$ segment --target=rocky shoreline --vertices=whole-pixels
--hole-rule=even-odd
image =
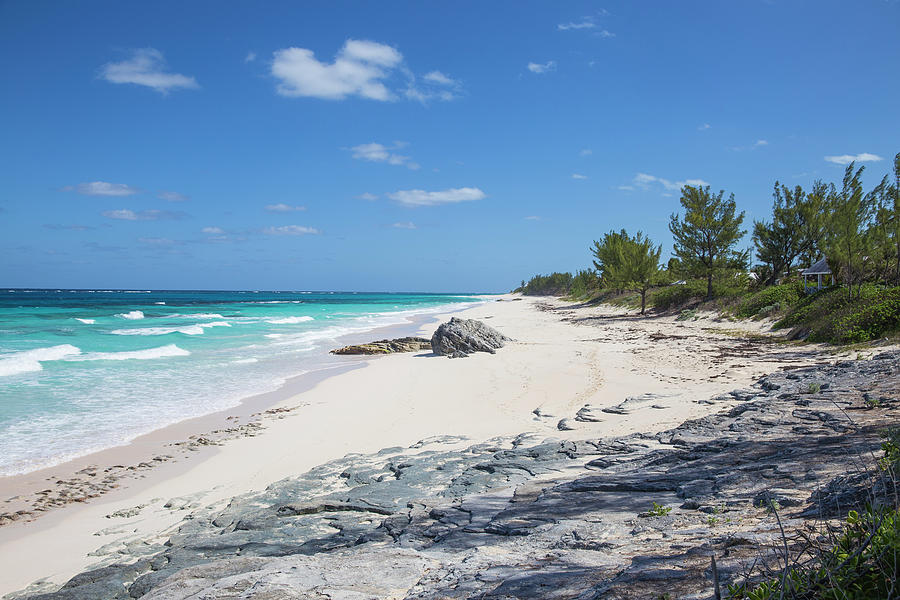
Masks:
[[[722,410],[660,433],[578,441],[543,440],[531,433],[461,448],[461,438],[431,438],[407,448],[389,448],[372,455],[351,455],[273,484],[261,493],[234,498],[224,511],[188,513],[183,525],[163,544],[132,543],[122,548],[116,562],[76,576],[60,589],[44,594],[37,586],[13,597],[52,599],[172,598],[470,598],[712,598],[714,555],[722,585],[740,579],[754,561],[764,561],[780,538],[779,521],[789,531],[837,518],[863,501],[884,428],[898,426],[900,351],[871,358],[783,370],[760,379],[751,387],[695,402],[721,404]],[[617,411],[594,411],[587,405],[576,414],[551,417],[536,411],[534,419],[620,419]],[[638,396],[616,408],[626,411],[636,403],[659,401]]]

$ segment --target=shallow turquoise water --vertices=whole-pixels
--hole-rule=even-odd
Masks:
[[[250,395],[276,389],[288,378],[324,366],[324,354],[339,336],[408,322],[411,316],[461,307],[479,300],[473,296],[398,294],[297,292],[232,292],[36,290],[1,290],[0,295],[0,476],[26,472],[129,441],[144,433],[178,421],[231,407]]]

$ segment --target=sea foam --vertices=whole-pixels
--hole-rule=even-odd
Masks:
[[[310,316],[296,316],[294,317],[288,317],[273,319],[266,319],[266,322],[272,324],[297,324],[299,323],[312,321],[315,319]]]
[[[66,344],[49,347],[39,348],[0,356],[0,376],[7,376],[42,370],[41,362],[59,360],[71,356],[80,354],[81,350],[74,346]]]
[[[81,323],[88,324],[93,324],[96,322],[95,319],[77,318],[75,319],[81,322]]]
[[[134,351],[110,352],[99,352],[89,353],[67,359],[67,360],[78,361],[119,360],[146,360],[190,355],[190,352],[181,348],[174,344],[170,344],[164,346]]]
[[[207,328],[218,327],[231,327],[230,323],[223,321],[191,325],[180,327],[155,327],[124,329],[119,329],[113,330],[109,333],[116,335],[124,335],[129,336],[133,335],[142,336],[148,336],[165,335],[173,333],[179,333],[187,335],[202,335]]]
[[[126,313],[122,313],[115,315],[121,318],[129,320],[138,320],[146,318],[144,314],[141,310],[135,310]]]

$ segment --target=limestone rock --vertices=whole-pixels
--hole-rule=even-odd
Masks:
[[[494,329],[477,320],[452,317],[449,322],[441,324],[435,332],[431,339],[431,347],[435,354],[452,357],[460,357],[475,352],[487,352],[493,354],[499,348],[504,347],[504,342],[511,339]]]
[[[337,349],[331,351],[332,354],[341,355],[374,355],[409,352],[415,352],[425,350],[431,350],[431,343],[427,338],[411,337],[401,338],[380,340],[364,344],[350,345]]]

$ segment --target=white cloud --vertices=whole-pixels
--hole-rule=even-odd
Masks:
[[[189,200],[189,196],[184,195],[177,192],[169,191],[162,191],[156,196],[160,199],[172,202],[183,202]]]
[[[612,38],[616,36],[616,34],[604,29],[605,30],[598,31],[596,35],[602,38],[609,39],[607,38]]]
[[[219,227],[205,227],[200,231],[205,234],[217,235],[221,235],[225,233],[224,230]]]
[[[392,224],[393,229],[394,228],[413,230],[418,228],[413,222],[397,222]]]
[[[406,144],[396,143],[391,147],[385,146],[379,143],[374,143],[363,144],[349,148],[352,153],[353,158],[373,162],[379,162],[394,165],[401,165],[413,170],[419,169],[420,165],[411,160],[410,157],[393,153],[393,151],[405,146]]]
[[[571,177],[576,180],[584,180],[588,179],[588,177],[582,174],[577,173],[573,173]]]
[[[418,189],[408,190],[402,190],[388,194],[389,198],[407,207],[433,206],[437,205],[479,200],[486,197],[483,191],[477,188],[463,187],[465,188],[453,188],[441,191],[430,192]]]
[[[153,246],[173,246],[179,243],[169,238],[149,237],[141,237],[137,239],[141,243]]]
[[[590,149],[584,149],[580,151],[580,156],[588,156],[592,155],[592,150]]]
[[[246,56],[244,60],[244,63],[254,62],[257,57],[256,53],[251,51]]]
[[[592,29],[596,27],[596,24],[593,17],[585,17],[579,22],[571,22],[557,25],[557,29],[561,31],[575,30]]]
[[[291,97],[313,97],[325,99],[342,99],[352,95],[383,102],[396,98],[384,82],[403,61],[402,54],[390,46],[371,41],[350,39],[346,41],[332,63],[324,63],[317,60],[311,50],[293,47],[276,51],[270,72],[279,80],[277,91],[280,95]]]
[[[374,194],[367,192],[365,192],[356,197],[357,199],[369,201],[373,201],[378,199],[378,196]]]
[[[701,125],[697,127],[699,128],[696,128],[700,131],[704,131],[707,130],[711,128],[711,125],[708,123],[704,123]]]
[[[541,220],[541,216],[531,215],[529,216],[524,217],[525,220],[537,221]]]
[[[696,187],[700,187],[710,185],[702,179],[689,179],[682,181],[673,181],[663,178],[643,173],[639,173],[632,179],[635,186],[647,189],[653,184],[657,183],[661,185],[667,190],[673,191],[678,190],[687,185]],[[620,189],[630,188],[632,186],[620,186]]]
[[[527,67],[532,73],[541,74],[551,71],[556,70],[556,62],[551,60],[545,63],[536,63],[532,62],[528,63]]]
[[[101,70],[101,76],[109,82],[118,84],[130,83],[149,87],[163,94],[167,94],[170,90],[180,88],[190,89],[199,87],[195,79],[181,74],[165,72],[166,64],[162,53],[153,48],[135,49],[131,58],[120,62],[111,62],[103,66]]]
[[[296,206],[289,205],[282,203],[276,204],[265,205],[265,210],[269,212],[288,212],[305,211],[307,207],[298,205]]]
[[[875,162],[883,160],[883,158],[877,155],[869,153],[862,153],[854,155],[825,156],[824,159],[829,162],[842,165],[846,165],[852,162]]]
[[[295,225],[286,225],[288,226],[268,227],[262,231],[267,235],[289,235],[293,236],[311,234],[318,234],[321,232],[314,228]]]
[[[124,184],[99,181],[94,182],[80,183],[74,186],[67,186],[61,189],[65,191],[74,191],[82,195],[101,196],[127,196],[139,193],[140,189]]]
[[[763,139],[759,139],[754,143],[754,147],[759,147],[766,146],[770,143],[768,141]]]
[[[430,72],[423,76],[423,79],[432,83],[447,86],[455,86],[460,83],[439,71],[435,70]]]
[[[630,185],[619,185],[617,189],[624,191],[632,191],[636,188],[635,187]]]
[[[140,221],[162,220],[177,219],[184,217],[184,213],[151,209],[142,211],[133,211],[129,209],[116,209],[102,212],[102,215],[108,218],[117,220]]]

